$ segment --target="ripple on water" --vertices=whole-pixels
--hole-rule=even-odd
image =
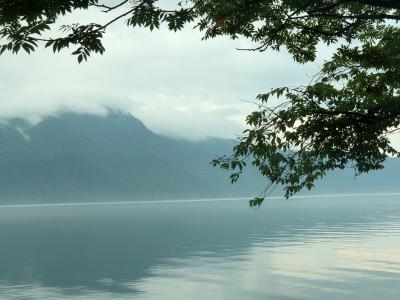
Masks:
[[[54,217],[36,211],[31,215],[26,211],[20,213],[16,211],[4,218],[0,218],[0,237],[7,249],[0,250],[0,300],[83,299],[133,299],[138,300],[167,299],[247,299],[251,300],[266,299],[288,300],[293,299],[319,299],[330,300],[343,299],[370,300],[380,298],[387,300],[400,300],[400,210],[392,195],[390,201],[380,201],[374,205],[372,200],[357,210],[358,204],[338,201],[337,207],[329,201],[329,210],[315,200],[309,203],[304,199],[292,206],[273,203],[269,208],[256,212],[250,211],[238,201],[231,204],[228,213],[225,205],[195,202],[189,204],[173,203],[160,207],[147,209],[145,204],[134,209],[124,205],[121,212],[115,207],[111,210],[104,205],[100,208],[81,206],[78,214],[70,207],[58,207]],[[65,284],[63,275],[74,283],[69,285]],[[61,267],[57,267],[59,262],[66,262]]]

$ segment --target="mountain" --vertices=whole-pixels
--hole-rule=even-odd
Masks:
[[[235,140],[211,139],[197,142],[175,139],[153,133],[140,121],[129,114],[111,112],[105,117],[83,114],[65,113],[47,118],[33,126],[21,119],[13,119],[0,125],[0,203],[92,201],[116,201],[168,199],[212,198],[238,196],[257,196],[262,190],[266,182],[254,169],[249,168],[238,184],[230,185],[227,172],[210,166],[209,161],[220,155],[230,153]],[[399,191],[397,175],[400,170],[399,160],[390,159],[385,170],[362,176],[355,181],[350,171],[331,174],[316,187],[315,193],[378,192]]]
[[[169,138],[151,132],[142,122],[130,115],[111,111],[106,117],[83,114],[64,113],[57,116],[47,118],[35,126],[31,126],[24,120],[14,119],[0,126],[0,202],[45,202],[126,200],[218,197],[250,195],[252,191],[262,189],[261,177],[255,181],[249,176],[238,185],[232,186],[229,182],[227,173],[213,167],[208,163],[220,154],[228,153],[234,144],[233,140],[211,139],[200,142],[194,142]]]
[[[355,176],[353,168],[342,171],[333,171],[317,183],[315,189],[312,190],[312,194],[326,194],[357,193],[400,193],[399,179],[400,169],[400,158],[389,158],[385,163],[385,169],[373,171],[369,173]]]

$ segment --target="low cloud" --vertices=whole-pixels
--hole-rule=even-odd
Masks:
[[[145,29],[131,29],[120,23],[114,25],[105,36],[106,53],[102,56],[94,56],[86,63],[78,64],[68,50],[54,55],[50,49],[39,50],[33,54],[4,55],[0,57],[0,88],[2,92],[0,103],[0,118],[22,117],[36,122],[44,116],[56,114],[60,111],[70,111],[102,115],[107,113],[107,107],[129,112],[138,117],[154,131],[179,137],[198,139],[208,136],[233,137],[244,129],[244,117],[258,106],[241,101],[241,99],[253,101],[256,95],[277,86],[303,84],[318,68],[317,64],[299,65],[294,63],[287,53],[266,52],[262,53],[235,50],[238,48],[248,48],[254,46],[245,40],[233,41],[223,37],[208,41],[201,41],[201,33],[189,27],[180,32],[174,33],[164,29],[152,32]],[[82,21],[105,17],[100,13],[90,12],[82,15]]]

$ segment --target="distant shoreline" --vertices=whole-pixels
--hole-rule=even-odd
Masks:
[[[208,202],[231,201],[247,201],[253,198],[251,197],[232,197],[230,198],[208,198],[198,199],[176,200],[158,200],[136,201],[120,201],[98,202],[88,202],[54,203],[23,204],[8,204],[0,205],[0,209],[5,208],[18,208],[41,207],[53,207],[76,206],[91,206],[110,205],[143,204],[157,204],[180,203]],[[291,197],[291,199],[323,198],[333,198],[356,197],[390,196],[400,196],[400,192],[393,192],[389,193],[354,193],[332,194],[299,195]],[[267,199],[286,199],[281,196],[270,196],[272,197],[267,197]]]

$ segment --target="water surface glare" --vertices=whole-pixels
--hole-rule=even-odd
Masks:
[[[400,194],[370,195],[352,195],[301,197],[289,200],[270,199],[258,210],[250,209],[244,199],[210,199],[206,200],[137,202],[56,204],[4,205],[0,207],[0,299],[221,299],[366,299],[400,299]]]

